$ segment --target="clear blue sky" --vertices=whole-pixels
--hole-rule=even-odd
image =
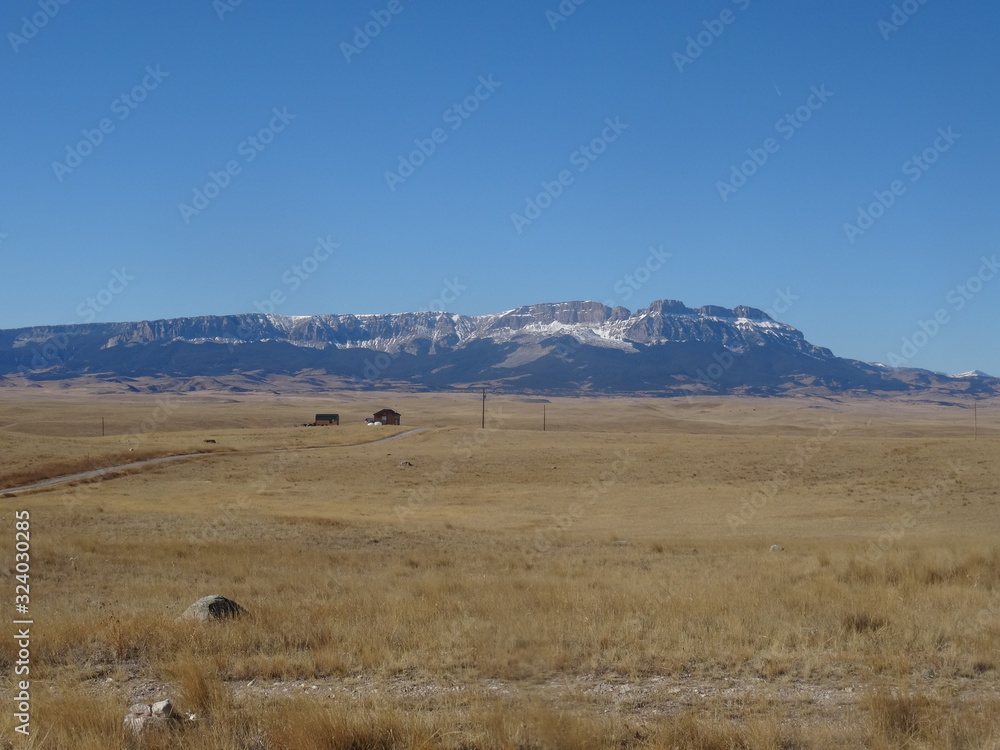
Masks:
[[[1000,375],[997,341],[1000,278],[968,282],[999,249],[998,5],[908,0],[892,28],[893,2],[821,3],[714,0],[681,3],[585,1],[580,4],[522,0],[504,2],[200,0],[161,3],[10,0],[0,14],[0,93],[5,104],[0,213],[0,327],[250,312],[275,293],[275,312],[289,314],[400,312],[442,306],[462,314],[484,314],[535,302],[595,299],[637,309],[656,299],[768,309],[838,355],[881,362],[894,352],[910,365],[951,372],[977,368]],[[879,192],[889,206],[860,233],[846,228]],[[558,196],[525,214],[545,183]],[[918,345],[906,352],[901,340],[916,335]],[[650,255],[651,246],[671,255],[664,261]]]

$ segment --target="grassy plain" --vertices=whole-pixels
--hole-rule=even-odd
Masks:
[[[976,440],[969,405],[808,399],[525,399],[490,396],[483,430],[479,395],[334,393],[324,398],[270,394],[148,396],[21,388],[0,391],[0,486],[155,455],[208,451],[211,455],[0,498],[7,525],[3,570],[13,569],[13,510],[27,508],[31,515],[33,739],[18,743],[10,710],[0,717],[0,748],[129,748],[121,721],[128,704],[168,697],[200,719],[178,735],[151,736],[143,746],[206,748],[977,748],[1000,747],[1000,504],[1000,420],[995,403],[981,402]],[[251,611],[250,617],[209,627],[173,621],[192,601],[211,592],[231,597]],[[402,428],[368,428],[361,420],[383,405],[403,412]],[[14,643],[1,639],[2,692],[13,689]],[[341,427],[295,427],[326,410],[341,413]],[[419,426],[433,429],[396,440],[371,442]]]

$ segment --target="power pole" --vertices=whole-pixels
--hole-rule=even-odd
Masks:
[[[974,440],[978,440],[978,396],[974,400]]]
[[[106,436],[105,435],[105,419],[106,418],[102,417],[102,437]]]
[[[543,404],[543,431],[546,431],[546,406],[547,405]]]
[[[481,428],[485,430],[485,420],[486,398],[486,390],[487,389],[483,388],[482,395],[482,419]]]

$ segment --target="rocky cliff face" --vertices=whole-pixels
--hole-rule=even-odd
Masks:
[[[691,309],[678,302],[665,300],[633,313],[622,307],[611,308],[596,302],[549,303],[521,307],[500,314],[473,317],[431,312],[380,315],[320,315],[307,317],[257,314],[187,318],[138,322],[40,327],[7,331],[0,341],[15,349],[61,337],[102,339],[101,348],[182,342],[194,344],[213,343],[233,346],[253,342],[286,342],[292,345],[319,349],[361,347],[379,351],[417,351],[416,342],[427,341],[439,349],[453,349],[477,340],[509,341],[522,336],[541,338],[560,333],[586,340],[596,337],[628,347],[630,343],[650,344],[691,342],[716,343],[731,349],[769,341],[822,356],[825,351],[809,345],[795,328],[774,321],[761,311],[743,305],[732,310],[714,306]]]
[[[904,390],[919,387],[912,378],[896,378],[893,370],[841,358],[805,340],[801,332],[750,306],[689,308],[679,301],[661,300],[635,312],[594,302],[544,303],[477,317],[431,312],[372,315],[292,316],[253,314],[26,328],[0,331],[0,375],[20,374],[30,378],[68,378],[86,374],[137,377],[171,376],[175,378],[228,375],[235,373],[325,373],[361,387],[393,384],[436,389],[482,383],[514,390],[656,393],[785,393],[798,388],[885,390]],[[976,376],[963,379],[971,387],[995,380]]]

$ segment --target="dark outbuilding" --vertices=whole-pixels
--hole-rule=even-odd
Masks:
[[[382,409],[374,414],[372,421],[381,423],[385,425],[401,425],[401,414],[391,409]]]

